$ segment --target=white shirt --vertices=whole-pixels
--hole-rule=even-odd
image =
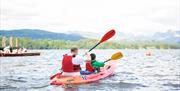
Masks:
[[[82,56],[77,55],[72,59],[72,63],[78,65],[78,64],[83,65],[83,64],[87,58]],[[79,76],[80,74],[80,72],[63,72],[62,75],[65,76]],[[67,55],[71,55],[73,54],[69,54]]]
[[[78,65],[78,64],[82,65],[83,63],[87,58],[77,55],[75,55],[77,56],[72,59],[72,63]]]

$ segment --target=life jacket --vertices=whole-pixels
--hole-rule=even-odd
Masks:
[[[95,71],[90,61],[86,61],[86,70],[92,72],[94,72]]]
[[[66,55],[68,54],[64,55],[63,54],[62,67],[62,71],[65,72],[79,72],[81,69],[80,65],[76,65],[72,63],[72,58],[74,58],[70,55]]]

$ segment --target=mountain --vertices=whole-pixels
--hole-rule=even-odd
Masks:
[[[57,33],[51,32],[43,30],[35,29],[17,29],[15,30],[0,30],[0,35],[10,37],[10,36],[17,37],[28,37],[34,39],[47,39],[62,40],[69,40],[74,41],[82,39],[83,39],[85,38],[77,34],[73,34]]]
[[[169,30],[169,31],[163,33],[159,32],[158,32],[153,35],[154,41],[156,38],[156,40],[170,42],[176,42],[180,43],[180,31],[173,31]]]
[[[0,30],[0,35],[10,36],[19,37],[28,37],[34,39],[47,39],[64,40],[69,40],[74,41],[86,38],[96,39],[100,39],[106,32],[102,32],[96,33],[91,32],[75,31],[70,31],[63,33],[56,33],[42,30],[36,29],[18,29],[14,30]],[[178,31],[172,31],[170,30],[166,32],[157,32],[152,35],[148,36],[142,35],[136,35],[136,36],[132,33],[127,33],[119,32],[117,31],[115,36],[109,40],[122,41],[155,41],[159,41],[171,43],[180,43],[180,30]]]
[[[136,35],[136,36],[132,33],[126,33],[120,32],[116,32],[116,35],[110,40],[123,41],[131,41],[129,42],[134,41],[159,41],[171,43],[180,43],[180,30],[178,31],[170,31],[170,30],[166,32],[157,32],[152,35],[147,36],[143,35]],[[70,33],[82,35],[84,37],[88,38],[92,38],[97,39],[102,37],[106,32],[102,33],[103,32],[99,33],[86,32],[76,31],[70,31]]]

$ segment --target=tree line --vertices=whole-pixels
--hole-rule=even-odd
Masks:
[[[42,40],[34,40],[30,38],[18,38],[19,42],[19,47],[22,47],[30,49],[68,49],[72,47],[72,46],[76,46],[82,49],[88,49],[95,45],[98,41],[99,40],[93,39],[85,39],[77,41],[73,41],[57,40],[52,40],[48,39]],[[96,48],[103,49],[146,49],[150,48],[159,49],[180,49],[180,43],[170,43],[159,41],[108,41],[104,43],[103,43]],[[2,45],[2,37],[0,37],[0,45]],[[6,44],[7,45],[9,45],[9,39],[7,39]],[[13,41],[13,42],[15,46],[15,41]]]

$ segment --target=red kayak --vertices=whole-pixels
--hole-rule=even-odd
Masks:
[[[85,75],[77,76],[62,76],[61,73],[57,73],[57,74],[51,77],[51,85],[56,85],[71,84],[79,84],[88,83],[100,80],[100,79],[105,78],[111,76],[114,72],[115,66],[115,62],[107,62],[105,66],[102,68],[101,67],[101,72],[100,72],[96,74]]]

